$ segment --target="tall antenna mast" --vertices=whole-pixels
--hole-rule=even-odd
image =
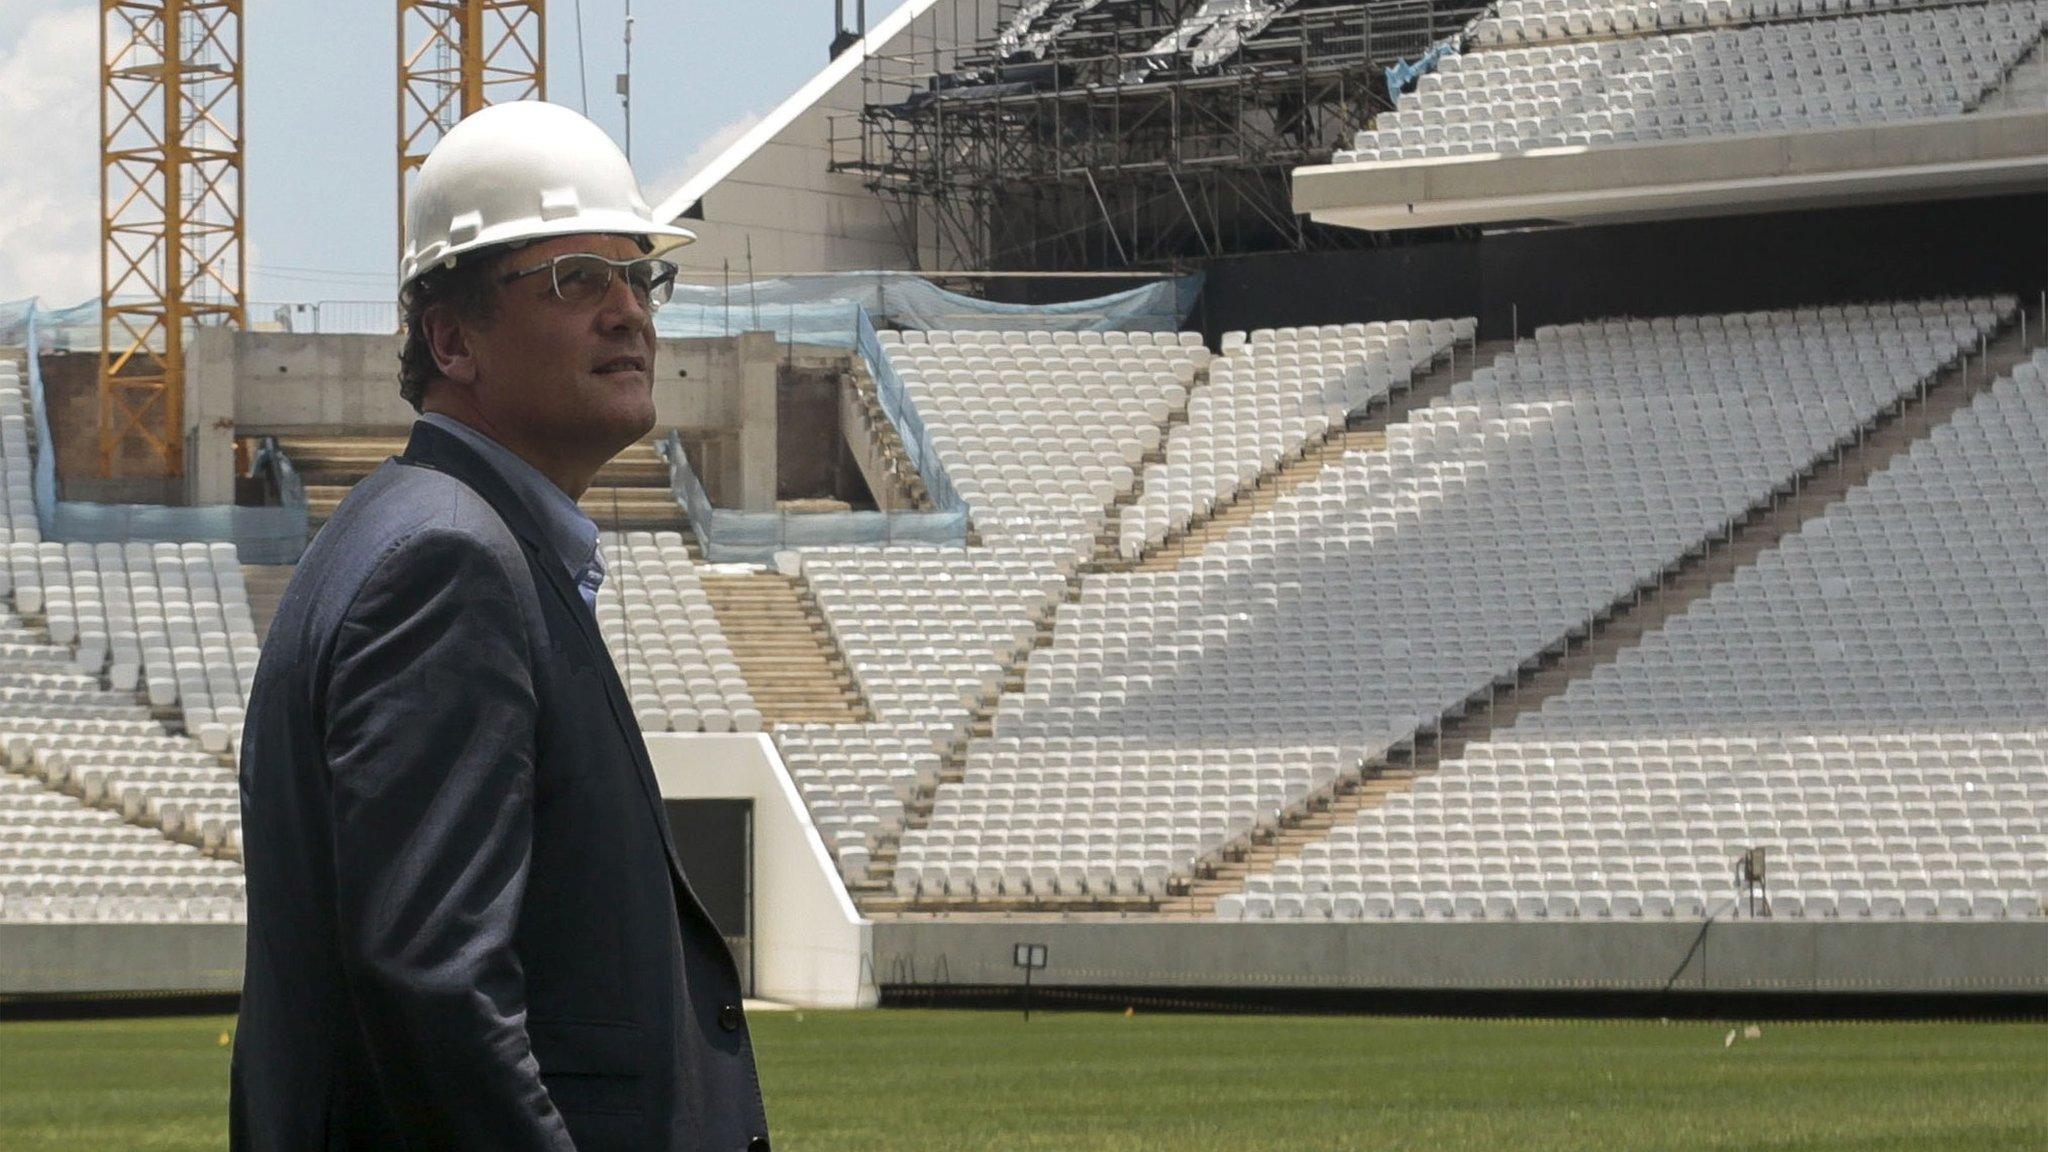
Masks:
[[[624,150],[629,163],[632,155],[632,99],[631,92],[633,36],[635,19],[632,13],[632,0],[626,0],[625,7],[624,38],[625,61],[624,70],[617,76],[617,91],[621,99],[624,112]]]

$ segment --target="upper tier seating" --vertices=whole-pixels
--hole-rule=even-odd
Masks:
[[[1096,882],[1161,860],[1176,868],[1221,843],[1217,825],[1300,800],[1316,783],[1429,727],[1587,627],[1593,615],[1655,580],[1969,349],[2013,302],[1977,300],[1548,327],[1435,405],[1390,428],[1385,452],[1353,452],[1175,571],[1091,574],[1048,647],[1030,655],[1024,691],[1003,696],[991,738],[970,744],[964,786],[941,789],[929,828],[906,835],[896,876],[899,892],[967,897],[1028,894],[1104,895]],[[1212,764],[1228,750],[1237,768],[1213,781],[1130,774],[1128,764]],[[1081,889],[1039,887],[1045,865],[1081,875]],[[1026,826],[1046,830],[1037,839],[984,840],[986,830]]]
[[[1170,428],[1163,462],[1146,466],[1142,498],[1122,516],[1119,526],[1119,552],[1131,559],[1233,498],[1262,475],[1306,450],[1357,411],[1405,386],[1456,343],[1473,339],[1476,321],[1370,323],[1254,331],[1247,341],[1242,334],[1225,334],[1225,355],[1210,365],[1211,383],[1190,398],[1186,422]]]
[[[2017,0],[1982,5],[1453,56],[1357,138],[1353,151],[1336,153],[1336,163],[1524,152],[1529,149],[1777,132],[1959,115],[1974,107],[2040,39],[2048,18],[2048,0]]]
[[[1476,48],[1495,48],[1590,37],[1664,33],[1760,22],[1865,14],[1890,8],[1922,6],[1927,0],[1500,0],[1490,17],[1474,25],[1467,43]]]
[[[2048,884],[2048,577],[2039,560],[2048,543],[2048,478],[2039,456],[2048,435],[2048,357],[2037,357],[1707,599],[1548,704],[1358,819],[1218,906],[1222,916],[1621,918],[1735,914],[1732,860],[1751,845],[1769,851],[1771,911],[1778,917],[2036,916]]]
[[[760,732],[763,722],[679,532],[600,532],[600,552],[607,570],[596,602],[600,628],[644,732]]]

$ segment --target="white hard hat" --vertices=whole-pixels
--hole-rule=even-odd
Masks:
[[[504,244],[584,232],[642,236],[654,255],[695,240],[694,232],[655,221],[622,151],[598,125],[569,108],[537,101],[519,101],[488,106],[460,121],[436,144],[422,165],[407,206],[405,251],[400,270],[402,285],[471,251]]]

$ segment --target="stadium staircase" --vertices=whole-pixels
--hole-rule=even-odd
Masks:
[[[1144,493],[1144,479],[1147,469],[1165,463],[1167,447],[1175,428],[1185,424],[1188,418],[1188,402],[1168,412],[1168,417],[1159,427],[1159,441],[1145,452],[1133,470],[1135,481],[1130,490],[1116,496],[1108,508],[1104,521],[1097,531],[1091,555],[1082,570],[1105,570],[1117,561],[1120,523],[1125,511],[1140,501]],[[1197,369],[1189,394],[1190,402],[1197,391],[1209,383],[1209,368]],[[1071,590],[1078,594],[1079,577],[1069,581]]]
[[[605,530],[688,531],[688,519],[671,494],[668,464],[657,451],[655,440],[644,440],[623,451],[600,471],[578,503]],[[352,487],[388,458],[404,452],[406,436],[284,436],[278,441],[304,482],[312,530],[317,532]]]
[[[699,578],[766,727],[779,723],[859,723],[871,718],[863,698],[805,581],[772,571],[743,571],[704,567]]]
[[[266,639],[270,625],[277,611],[279,603],[296,565],[264,565],[244,564],[242,567],[251,616],[259,643]]]
[[[1271,871],[1277,860],[1299,858],[1305,845],[1325,838],[1332,829],[1412,786],[1413,782],[1551,700],[1677,618],[1909,450],[2047,343],[2037,315],[2002,328],[1977,357],[1967,357],[1938,376],[1922,393],[1874,420],[1855,446],[1810,468],[1796,483],[1755,508],[1726,536],[1676,562],[1652,591],[1613,604],[1590,622],[1586,639],[1545,652],[1535,668],[1510,687],[1483,692],[1460,714],[1445,715],[1436,733],[1420,733],[1406,745],[1290,809],[1197,864],[1195,876],[1173,880],[1159,911],[1175,915],[1210,916],[1219,896],[1243,892],[1245,875]]]
[[[696,547],[686,515],[671,494],[668,466],[651,441],[641,441],[620,454],[599,473],[578,504],[603,530],[680,531],[694,556]],[[407,437],[383,435],[298,436],[279,436],[279,443],[305,484],[311,533],[316,534],[354,485],[389,458],[403,453]],[[244,565],[250,605],[259,641],[266,638],[277,604],[292,573],[294,565]]]
[[[853,389],[865,434],[869,442],[889,463],[889,473],[899,499],[897,506],[913,509],[931,509],[933,504],[923,478],[911,460],[895,427],[882,410],[875,384],[862,358],[854,356],[848,375],[848,385]]]
[[[2038,109],[2048,105],[2048,46],[2048,39],[2036,42],[2020,60],[2008,71],[1999,85],[1985,94],[1972,111],[1990,113]]]
[[[1233,498],[1132,561],[1119,556],[1117,524],[1122,513],[1144,496],[1142,482],[1117,498],[1097,535],[1093,554],[1068,581],[1060,599],[1049,602],[1037,621],[1032,643],[1007,662],[1000,691],[977,703],[966,738],[955,741],[942,755],[938,787],[963,780],[971,740],[991,737],[993,720],[1004,695],[1023,690],[1026,665],[1032,652],[1052,645],[1061,607],[1078,601],[1087,574],[1107,571],[1170,568],[1194,556],[1314,476],[1346,452],[1384,447],[1386,428],[1415,410],[1444,399],[1455,386],[1514,346],[1512,341],[1489,341],[1450,355],[1410,384],[1373,403],[1293,457],[1266,471]],[[865,910],[891,912],[909,909],[913,904],[894,893],[893,876],[899,840],[891,839],[876,847],[863,880],[848,886]],[[928,826],[937,790],[920,790],[905,807],[905,829]],[[1157,902],[1148,898],[1089,897],[1077,907],[1104,911],[1151,910]],[[1148,465],[1164,462],[1168,432],[1188,418],[1185,404],[1162,423],[1159,445],[1147,452],[1135,473],[1142,478]],[[1191,397],[1209,380],[1207,368],[1198,372]],[[1021,906],[1041,906],[1046,902],[1034,901]]]

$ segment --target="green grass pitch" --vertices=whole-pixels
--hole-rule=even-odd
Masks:
[[[2048,1149],[2048,1024],[1765,1024],[1753,1040],[1719,1023],[1477,1021],[1333,1017],[1037,1013],[1027,1025],[1015,1013],[894,1010],[877,1012],[756,1013],[751,1018],[778,1152],[1008,1152],[1239,1152],[1250,1149],[1493,1150],[1934,1150]],[[230,1017],[0,1024],[0,1148],[13,1152],[224,1149]]]

